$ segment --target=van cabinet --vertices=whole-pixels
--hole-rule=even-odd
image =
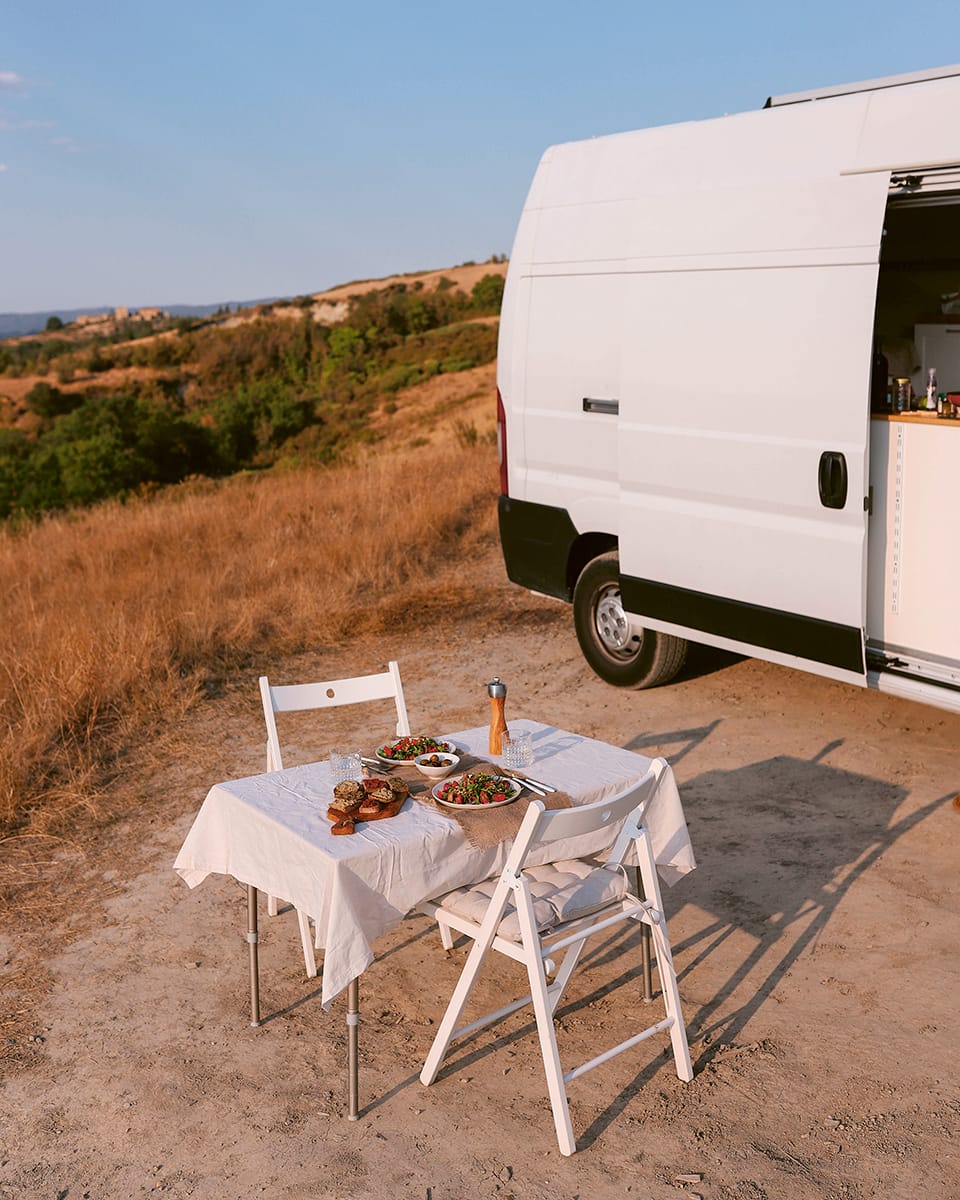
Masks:
[[[867,609],[868,655],[880,666],[925,678],[960,685],[960,562],[956,532],[956,482],[960,456],[960,419],[946,420],[917,413],[892,416],[875,415],[870,422],[870,473],[873,509],[869,525]]]

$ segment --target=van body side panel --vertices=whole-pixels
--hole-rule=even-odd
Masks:
[[[515,423],[522,425],[525,450],[526,498],[566,509],[578,529],[616,533],[619,525],[618,424],[616,413],[597,411],[590,401],[618,402],[625,276],[613,274],[539,277],[529,279],[530,305],[526,347],[526,376],[523,405]]]
[[[515,236],[511,265],[507,273],[502,301],[498,338],[497,385],[508,416],[522,412],[527,369],[527,324],[529,312],[529,275],[520,264],[528,260],[538,217],[536,210],[525,210]],[[508,418],[506,435],[508,483],[511,494],[521,496],[525,495],[526,455],[522,420]]]

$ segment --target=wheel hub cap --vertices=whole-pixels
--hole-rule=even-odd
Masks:
[[[618,588],[611,588],[604,591],[599,598],[596,608],[596,626],[598,635],[602,644],[609,652],[621,655],[629,648],[634,639],[633,634],[622,605],[621,595]]]

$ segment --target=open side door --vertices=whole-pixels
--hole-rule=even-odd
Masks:
[[[864,639],[870,373],[879,252],[890,172],[845,175],[822,172],[820,177],[758,180],[647,201],[639,217],[661,230],[673,220],[681,220],[703,246],[703,230],[719,230],[716,249],[685,254],[679,246],[669,262],[636,255],[626,287],[619,417],[620,555],[623,605],[641,624],[859,683],[865,682]]]

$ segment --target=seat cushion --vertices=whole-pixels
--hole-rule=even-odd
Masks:
[[[566,860],[555,863],[525,868],[524,875],[528,881],[533,902],[534,916],[538,932],[542,933],[560,924],[583,917],[623,898],[629,890],[623,872],[616,870],[608,870],[580,860]],[[495,877],[472,886],[453,890],[440,901],[442,907],[467,920],[481,924],[500,877]],[[510,897],[498,929],[499,936],[517,942],[522,940],[517,910]]]

